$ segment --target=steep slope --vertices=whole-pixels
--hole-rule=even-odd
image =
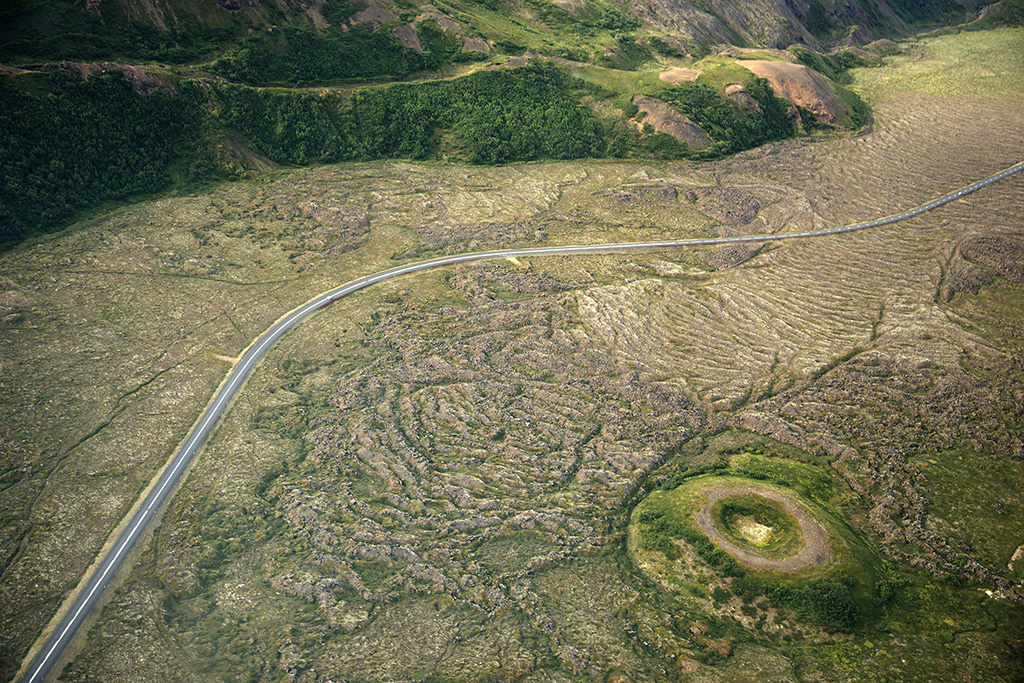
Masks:
[[[542,53],[596,62],[612,53],[629,60],[615,36],[639,29],[668,38],[674,50],[699,53],[719,44],[782,47],[798,42],[817,47],[844,38],[851,29],[862,43],[874,37],[905,34],[910,25],[962,22],[967,12],[953,0],[858,0],[768,0],[633,0],[627,7],[608,0],[549,2],[545,0],[470,0],[414,6],[397,0],[326,0],[277,2],[272,0],[219,0],[215,5],[181,0],[85,0],[54,0],[44,4],[23,0],[11,0],[0,13],[0,59],[129,58],[188,64],[226,56],[242,65],[233,75],[267,80],[268,73],[250,73],[287,54],[298,74],[268,74],[275,80],[288,76],[292,82],[343,77],[403,76],[473,55],[534,49]],[[317,70],[338,60],[330,74],[315,75]],[[437,30],[452,40],[448,46],[440,44]]]

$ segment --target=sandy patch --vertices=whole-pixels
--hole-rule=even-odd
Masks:
[[[1014,570],[1014,564],[1020,560],[1024,559],[1024,543],[1016,549],[1011,558],[1008,564],[1008,568],[1011,572]]]
[[[673,68],[668,70],[664,71],[659,74],[659,79],[672,84],[676,84],[695,81],[703,70],[687,68]]]
[[[736,530],[746,539],[751,542],[759,545],[764,544],[771,536],[774,530],[774,527],[763,525],[751,517],[738,517],[735,521]]]

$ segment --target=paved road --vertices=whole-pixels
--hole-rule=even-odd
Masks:
[[[218,391],[181,448],[153,486],[129,524],[99,565],[58,626],[28,667],[23,683],[36,683],[45,679],[87,615],[98,601],[136,543],[142,536],[172,493],[181,476],[216,426],[232,400],[257,364],[282,337],[315,312],[353,293],[382,281],[419,271],[465,262],[508,257],[631,251],[648,251],[739,243],[760,243],[825,236],[867,229],[906,220],[955,200],[1024,170],[1024,161],[992,176],[903,213],[875,220],[837,228],[797,233],[600,245],[510,249],[449,256],[397,267],[368,276],[321,294],[281,319],[259,337],[242,356]]]

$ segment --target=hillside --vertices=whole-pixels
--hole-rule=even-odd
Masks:
[[[8,133],[0,144],[0,245],[12,245],[32,235],[55,230],[99,207],[220,179],[250,177],[275,166],[386,158],[437,159],[487,164],[546,159],[599,158],[716,159],[777,139],[858,129],[869,119],[865,105],[843,87],[849,67],[880,63],[892,43],[875,39],[967,17],[966,8],[949,0],[886,3],[864,0],[855,5],[738,2],[616,5],[610,2],[458,2],[416,6],[392,2],[224,2],[207,5],[175,0],[68,3],[15,0],[0,10],[0,121]],[[682,69],[698,74],[680,84],[657,76]]]
[[[974,5],[947,0],[860,0],[854,3],[837,0],[786,2],[782,0],[633,1],[627,5],[607,0],[456,0],[419,5],[403,0],[325,0],[278,2],[271,0],[218,0],[216,4],[173,0],[45,1],[11,0],[0,15],[0,55],[5,59],[140,59],[177,63],[223,59],[218,68],[255,81],[286,80],[293,83],[352,77],[396,77],[476,53],[536,51],[542,54],[595,63],[603,59],[629,59],[629,49],[617,44],[619,36],[642,29],[642,35],[657,37],[669,46],[689,54],[705,54],[713,45],[784,47],[798,42],[819,48],[850,34],[859,42],[905,34],[911,26],[962,22]],[[456,39],[451,46],[436,42],[437,29]]]

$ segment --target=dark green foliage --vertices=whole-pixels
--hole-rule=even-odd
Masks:
[[[636,42],[635,38],[631,35],[622,34],[616,38],[618,45],[618,54],[612,60],[615,67],[625,70],[635,70],[639,65],[651,60],[651,53],[642,45]]]
[[[233,20],[224,26],[214,27],[205,25],[192,15],[179,16],[168,29],[164,30],[126,14],[120,4],[106,2],[102,7],[102,16],[81,10],[81,3],[68,0],[49,2],[44,10],[40,4],[24,0],[14,0],[3,3],[4,8],[0,14],[0,60],[10,61],[18,57],[28,57],[44,59],[102,59],[123,58],[156,60],[173,63],[184,63],[200,59],[210,52],[243,36],[246,29],[241,20]]]
[[[620,31],[631,31],[639,28],[640,24],[636,19],[627,16],[616,8],[612,8],[605,11],[602,16],[600,23],[601,27],[611,30]]]
[[[661,535],[647,535],[645,534],[642,539],[641,544],[645,549],[658,551],[663,553],[669,561],[673,561],[681,557],[681,553],[678,547],[669,537]]]
[[[766,592],[766,587],[763,582],[749,575],[745,575],[739,577],[734,580],[731,587],[734,594],[746,603],[750,602]]]
[[[691,153],[690,158],[712,158],[741,151],[772,141],[792,137],[794,133],[793,123],[788,116],[788,102],[775,96],[766,79],[754,78],[745,87],[763,110],[763,115],[744,113],[708,85],[695,83],[666,88],[655,96],[671,104],[708,132],[715,144],[709,149]]]
[[[847,585],[835,579],[822,579],[801,585],[777,585],[768,587],[766,593],[774,603],[792,608],[801,618],[809,620],[829,629],[849,631],[856,627],[861,617],[861,611]]]
[[[835,53],[834,57],[837,63],[844,69],[850,69],[860,67],[865,67],[878,66],[878,62],[866,59],[848,50],[844,49]]]
[[[652,49],[663,56],[680,58],[685,56],[679,50],[657,37],[651,37],[648,41]]]
[[[661,551],[670,562],[682,556],[679,547],[671,540],[683,537],[687,529],[680,524],[665,517],[662,511],[652,510],[647,510],[640,513],[639,520],[646,525],[641,532],[641,547],[650,550]]]
[[[847,576],[840,579],[827,578],[795,585],[766,583],[750,576],[743,576],[734,580],[732,587],[733,593],[747,604],[764,594],[777,606],[789,607],[794,610],[800,618],[817,624],[831,630],[849,631],[855,628],[861,620],[861,611],[850,589],[855,582]]]
[[[494,45],[502,54],[517,55],[523,54],[526,50],[525,46],[510,40],[499,40],[494,42]]]
[[[375,29],[360,23],[346,32],[337,31],[326,36],[296,27],[286,27],[274,34],[261,33],[245,42],[243,46],[234,56],[218,59],[209,66],[210,70],[232,80],[250,84],[270,84],[275,83],[305,85],[323,84],[344,79],[389,77],[399,79],[427,68],[437,68],[428,64],[440,63],[442,53],[434,53],[428,57],[404,46],[387,26]],[[428,30],[428,42],[435,46],[440,41]]]
[[[890,578],[883,578],[875,582],[875,590],[877,598],[877,603],[882,606],[888,606],[897,604],[907,584],[906,580]]]
[[[454,60],[461,52],[461,41],[445,33],[433,22],[422,22],[417,30],[422,49],[423,68],[429,70],[436,70],[445,63]]]
[[[567,11],[553,3],[547,2],[544,0],[526,0],[530,6],[537,14],[542,21],[550,27],[556,29],[570,27],[584,27],[593,26],[593,22],[589,22],[575,17]]]
[[[325,0],[321,8],[321,12],[325,19],[333,26],[338,26],[347,20],[359,9],[359,5],[349,0]]]
[[[850,124],[853,129],[858,129],[862,127],[871,120],[869,107],[856,93],[841,86],[837,85],[834,89],[850,113]]]
[[[643,149],[653,156],[661,158],[671,159],[676,158],[684,158],[688,156],[690,151],[687,145],[666,133],[655,133],[644,138],[642,145]]]
[[[821,54],[798,46],[789,47],[789,52],[802,64],[817,71],[834,82],[841,83],[848,83],[850,78],[846,71],[848,67],[834,56]]]
[[[426,157],[437,148],[437,130],[448,131],[460,145],[463,155],[473,164],[494,164],[543,158],[564,159],[599,156],[605,149],[601,128],[589,111],[579,105],[570,92],[571,78],[552,66],[529,66],[520,69],[482,72],[461,79],[411,86],[395,86],[357,91],[351,100],[351,120],[362,158],[407,156]]]
[[[638,513],[638,521],[645,524],[650,523],[664,515],[664,511],[653,509],[647,509]]]
[[[957,23],[964,20],[967,15],[966,9],[954,0],[889,0],[888,5],[905,21],[909,23]]]
[[[160,91],[144,96],[137,94],[121,74],[94,75],[85,81],[58,70],[41,78],[42,94],[30,94],[17,88],[10,78],[0,78],[0,227],[0,244],[8,244],[67,223],[78,210],[102,203],[163,190],[173,182],[172,170],[184,181],[208,176],[213,166],[213,152],[202,91],[193,83],[184,83],[177,97]]]
[[[627,153],[635,144],[635,136],[621,132],[617,132],[612,134],[608,141],[605,155],[610,158],[623,158]]]
[[[1012,26],[1024,26],[1024,0],[1003,0],[1001,4],[1003,11],[1003,16],[1006,22]]]
[[[811,33],[818,37],[822,37],[826,36],[830,33],[832,26],[826,13],[824,6],[820,0],[812,0],[809,4],[808,13],[805,21],[805,25]]]
[[[351,158],[355,155],[347,143],[347,138],[336,114],[332,110],[332,101],[310,93],[280,93],[239,86],[219,86],[211,89],[211,94],[224,123],[243,132],[255,148],[275,162],[300,165],[313,161],[328,162]]]
[[[748,478],[762,481],[770,479],[770,475],[764,471],[748,469],[749,468],[740,467],[735,470],[735,474],[738,476],[742,476]]]
[[[724,576],[741,577],[745,575],[743,568],[728,554],[717,547],[704,535],[680,525],[680,536],[693,546],[700,557],[709,564],[718,568]]]
[[[683,484],[688,479],[710,473],[718,473],[728,469],[728,463],[724,460],[704,465],[694,468],[689,469],[682,473],[677,473],[666,479],[659,487],[663,490],[672,490]]]
[[[346,108],[339,108],[337,98],[304,93],[282,93],[231,86],[220,86],[213,90],[225,121],[245,134],[261,152],[279,163],[302,164],[314,159],[324,161],[351,159],[403,158],[426,159],[437,155],[443,133],[455,140],[458,155],[475,164],[493,164],[536,159],[565,159],[600,156],[606,148],[602,129],[587,109],[580,106],[570,91],[572,79],[554,67],[545,65],[511,70],[481,72],[460,79],[411,85],[395,84],[386,87],[356,90]]]

